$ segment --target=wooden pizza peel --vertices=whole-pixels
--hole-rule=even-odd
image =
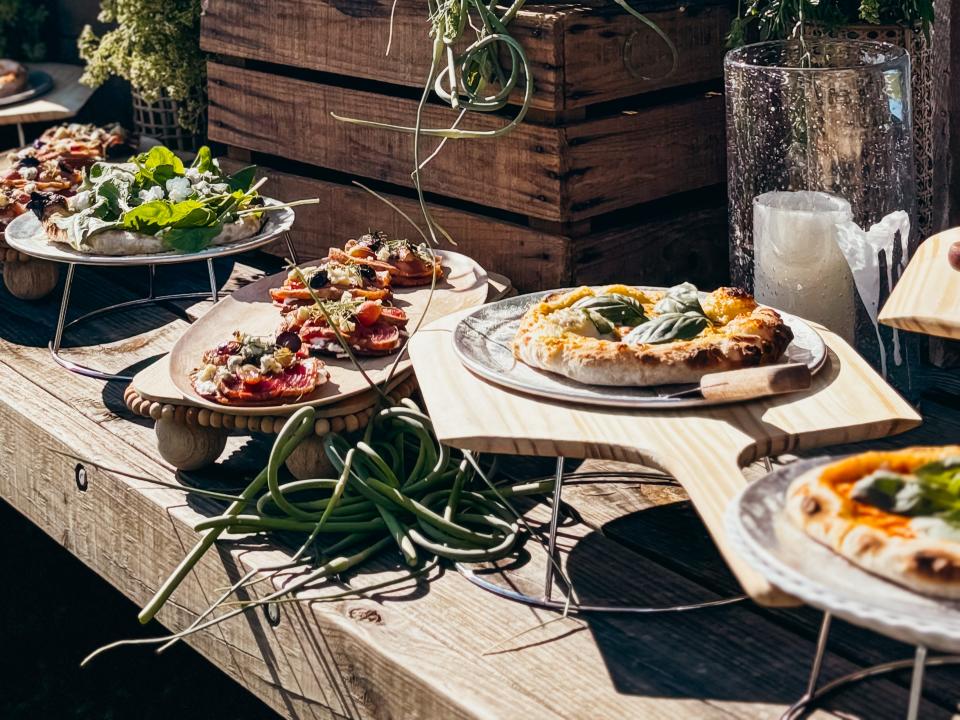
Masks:
[[[829,361],[814,377],[809,390],[730,405],[664,411],[619,409],[577,406],[514,393],[480,379],[462,366],[453,348],[452,331],[466,311],[440,319],[411,338],[410,352],[420,389],[440,441],[453,446],[482,452],[617,460],[658,467],[680,481],[737,578],[754,601],[769,605],[797,604],[754,571],[733,552],[726,537],[723,516],[727,504],[746,483],[741,468],[758,458],[817,447],[873,439],[903,432],[920,424],[921,418],[847,343],[821,326],[815,326],[829,346]]]

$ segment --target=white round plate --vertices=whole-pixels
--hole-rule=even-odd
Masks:
[[[28,80],[25,89],[15,94],[0,98],[0,107],[6,107],[37,98],[46,93],[53,88],[53,79],[47,72],[40,70],[28,70]]]
[[[811,538],[785,518],[783,513],[786,491],[793,480],[808,470],[836,459],[832,457],[821,457],[796,462],[778,469],[745,488],[728,506],[725,520],[728,533],[735,550],[775,586],[813,606],[856,624],[913,645],[918,644],[946,652],[960,652],[960,602],[925,596],[865,571]]]
[[[557,374],[533,368],[517,360],[513,355],[512,343],[522,316],[529,307],[547,295],[562,291],[552,290],[509,298],[480,307],[459,322],[453,334],[454,348],[462,363],[476,374],[492,382],[524,393],[555,400],[601,406],[671,409],[716,404],[724,401],[709,401],[697,396],[673,398],[667,396],[689,386],[615,387],[584,384]],[[795,337],[786,350],[784,358],[792,362],[807,364],[813,374],[821,369],[828,357],[826,345],[818,333],[802,319],[778,310]],[[650,290],[665,290],[645,287]]]
[[[290,207],[267,213],[266,220],[257,235],[235,242],[211,247],[195,253],[180,253],[174,252],[121,256],[96,255],[78,252],[68,245],[50,241],[34,213],[29,211],[17,217],[7,226],[4,236],[5,242],[12,248],[30,256],[55,262],[99,266],[132,266],[174,264],[227,256],[258,248],[276,240],[293,226],[295,214]],[[279,205],[279,201],[264,198],[267,205]]]

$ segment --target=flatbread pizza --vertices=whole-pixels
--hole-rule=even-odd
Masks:
[[[585,287],[550,295],[530,308],[522,318],[513,343],[514,356],[530,366],[556,373],[586,384],[610,386],[645,386],[697,382],[705,374],[778,362],[794,335],[775,310],[759,306],[751,295],[739,289],[725,287],[702,296],[690,282],[662,291],[654,291],[616,284],[600,289]]]
[[[923,594],[955,599],[960,598],[960,445],[941,447],[916,447],[895,451],[873,451],[846,458],[812,470],[794,480],[787,492],[785,518],[811,537],[860,567]]]

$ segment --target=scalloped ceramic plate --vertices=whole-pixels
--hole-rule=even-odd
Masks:
[[[726,517],[727,530],[735,549],[774,585],[809,604],[856,624],[913,645],[922,645],[947,652],[960,652],[960,602],[925,596],[865,571],[811,538],[784,518],[783,511],[786,492],[791,482],[809,469],[838,458],[826,456],[794,463],[776,470],[745,488],[728,506]]]

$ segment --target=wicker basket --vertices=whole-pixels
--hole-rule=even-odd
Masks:
[[[146,102],[138,91],[133,91],[134,129],[139,135],[149,137],[174,150],[187,151],[197,150],[204,137],[198,133],[192,133],[181,127],[178,123],[180,107],[178,101],[162,96],[157,102],[151,103]],[[203,118],[199,127],[206,127]]]
[[[826,36],[845,39],[882,41],[902,47],[909,52],[911,60],[912,113],[914,122],[914,150],[917,193],[917,213],[919,238],[925,238],[945,228],[948,218],[947,180],[949,169],[947,133],[946,82],[948,75],[947,52],[949,40],[950,0],[936,0],[937,25],[928,41],[926,34],[902,26],[852,25],[830,30],[815,26],[805,27],[805,35],[811,38]]]

